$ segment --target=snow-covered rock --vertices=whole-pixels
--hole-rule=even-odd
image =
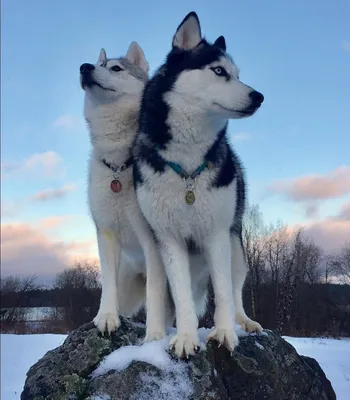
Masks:
[[[298,355],[293,346],[271,331],[265,331],[260,335],[247,335],[239,329],[240,343],[232,355],[222,347],[218,348],[215,343],[204,344],[208,332],[204,328],[198,331],[203,344],[201,351],[194,357],[187,361],[174,361],[167,351],[168,343],[175,330],[172,330],[167,337],[160,341],[142,344],[145,331],[144,325],[134,323],[122,317],[122,324],[118,331],[110,337],[103,337],[92,324],[87,324],[72,332],[62,345],[50,351],[29,369],[21,400],[99,400],[197,400],[261,399],[274,400],[335,400],[336,396],[331,385],[315,359]]]

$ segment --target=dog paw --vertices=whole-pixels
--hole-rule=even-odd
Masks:
[[[167,334],[163,331],[153,331],[151,332],[146,332],[146,335],[143,341],[144,343],[148,342],[155,341],[163,339],[166,335]]]
[[[237,316],[236,319],[239,325],[241,325],[243,329],[247,332],[250,332],[261,333],[263,330],[262,326],[257,322],[252,320],[246,316],[243,317]]]
[[[101,333],[109,332],[107,333],[110,334],[118,329],[121,323],[119,318],[117,314],[115,313],[101,313],[99,312],[93,321],[95,325]]]
[[[228,329],[215,327],[209,334],[207,338],[207,342],[213,340],[213,341],[217,341],[219,343],[219,347],[223,345],[224,346],[232,353],[234,349],[238,344],[239,342],[238,337],[236,333],[233,329]]]
[[[169,349],[173,356],[179,358],[187,358],[198,353],[200,349],[199,341],[197,333],[193,334],[177,334],[170,340],[169,345]]]

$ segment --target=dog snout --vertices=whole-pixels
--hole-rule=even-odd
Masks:
[[[254,107],[259,107],[262,103],[264,101],[264,97],[262,93],[259,92],[254,90],[249,95],[250,98],[252,102]]]
[[[87,63],[83,63],[80,67],[80,73],[82,74],[90,72],[94,70],[95,69],[94,65]]]

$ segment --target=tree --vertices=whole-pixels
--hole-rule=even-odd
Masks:
[[[36,276],[21,277],[12,275],[2,279],[0,284],[1,296],[1,305],[2,309],[1,316],[1,320],[2,324],[6,324],[11,326],[16,323],[25,321],[27,309],[25,308],[29,306],[30,298],[27,296],[28,292],[41,288],[37,281]]]
[[[79,263],[75,263],[73,267],[66,269],[57,275],[54,284],[54,288],[57,289],[60,296],[59,302],[62,306],[63,310],[63,318],[68,328],[73,329],[93,319],[97,313],[101,292],[100,284],[98,279],[99,273],[96,265],[88,263],[83,264]]]
[[[347,242],[342,248],[339,254],[335,256],[331,262],[332,268],[335,271],[340,282],[350,285],[350,242]]]
[[[257,309],[259,288],[261,284],[264,265],[263,255],[265,243],[266,228],[263,219],[263,217],[258,205],[252,205],[247,208],[243,218],[243,228],[242,235],[246,258],[249,270],[249,276],[248,280],[250,287],[252,310],[252,315],[253,319],[257,319]]]

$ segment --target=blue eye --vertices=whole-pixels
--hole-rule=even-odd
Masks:
[[[227,77],[228,75],[227,71],[222,67],[218,66],[218,67],[211,68],[214,73],[218,76],[220,76]]]

